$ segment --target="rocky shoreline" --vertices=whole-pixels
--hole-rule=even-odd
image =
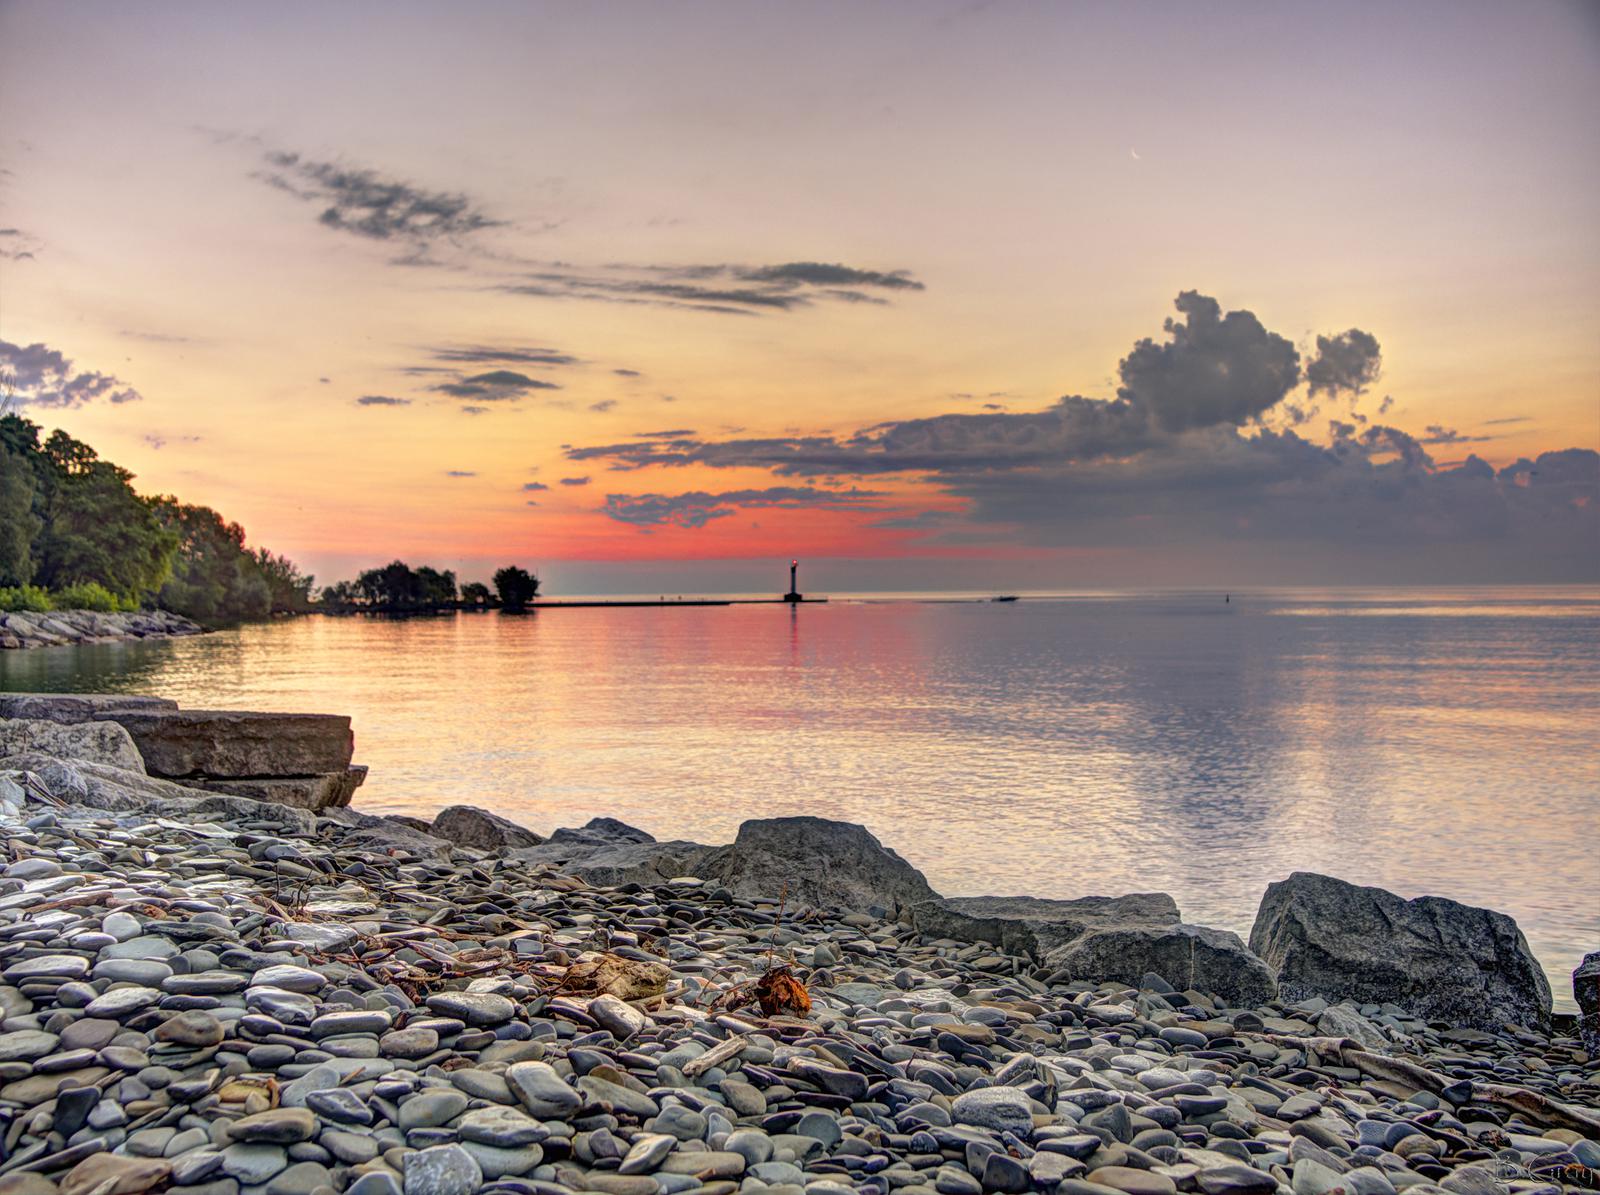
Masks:
[[[337,724],[303,723],[298,741],[274,740],[266,722],[107,698],[9,697],[1,708],[0,793],[8,853],[0,872],[0,1195],[569,1195],[845,1195],[1177,1195],[1507,1195],[1600,1189],[1600,957],[1574,976],[1583,1022],[1550,1014],[1550,990],[1510,917],[1430,897],[1415,901],[1303,873],[1271,886],[1249,941],[1186,923],[1164,893],[1047,902],[1028,898],[940,898],[914,868],[860,827],[804,817],[747,822],[732,845],[668,844],[607,818],[545,836],[466,806],[425,821],[287,804],[196,787],[215,771],[349,764]]]
[[[139,639],[177,637],[204,633],[205,628],[189,619],[166,611],[148,610],[120,613],[79,610],[62,610],[47,612],[0,612],[0,649],[22,649],[79,644],[104,643]]]

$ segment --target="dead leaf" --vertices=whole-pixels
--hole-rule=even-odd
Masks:
[[[782,966],[768,971],[757,981],[754,994],[765,1015],[769,1017],[785,1014],[803,1018],[810,1014],[811,1000],[806,985],[796,977],[788,967]]]

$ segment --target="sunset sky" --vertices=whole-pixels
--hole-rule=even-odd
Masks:
[[[397,556],[477,577],[510,560],[538,568],[556,593],[777,588],[790,555],[806,557],[810,584],[835,589],[1590,580],[1600,572],[1600,8],[1591,3],[1451,3],[107,4],[0,3],[0,348],[24,415],[76,435],[137,474],[139,488],[214,506],[328,582]]]

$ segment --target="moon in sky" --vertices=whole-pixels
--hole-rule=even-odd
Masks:
[[[1135,160],[1142,160],[1140,156],[1135,149],[1130,148],[1130,156]]]

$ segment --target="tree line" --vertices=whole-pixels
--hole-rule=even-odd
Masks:
[[[112,610],[157,606],[212,625],[308,609],[313,580],[286,557],[246,545],[245,529],[210,508],[183,503],[173,496],[143,497],[132,488],[133,473],[99,457],[93,448],[58,429],[42,440],[38,425],[16,414],[0,415],[0,609],[90,608]]]
[[[524,610],[538,597],[539,578],[514,564],[495,572],[492,585],[474,581],[458,587],[454,571],[410,567],[399,560],[322,589],[313,601],[313,579],[285,556],[247,545],[245,529],[209,507],[187,504],[170,495],[142,496],[132,488],[133,473],[98,456],[93,448],[58,429],[43,439],[38,425],[14,413],[0,415],[0,611],[86,608],[113,611],[155,606],[213,625],[319,609],[409,612],[466,607]]]
[[[538,596],[539,578],[514,564],[498,570],[493,577],[493,589],[481,582],[469,582],[458,588],[456,574],[450,570],[437,570],[428,566],[413,568],[398,559],[384,566],[363,571],[354,581],[343,581],[323,588],[318,599],[322,608],[350,611],[415,612],[466,607],[484,609],[497,607],[513,611],[526,609]]]

